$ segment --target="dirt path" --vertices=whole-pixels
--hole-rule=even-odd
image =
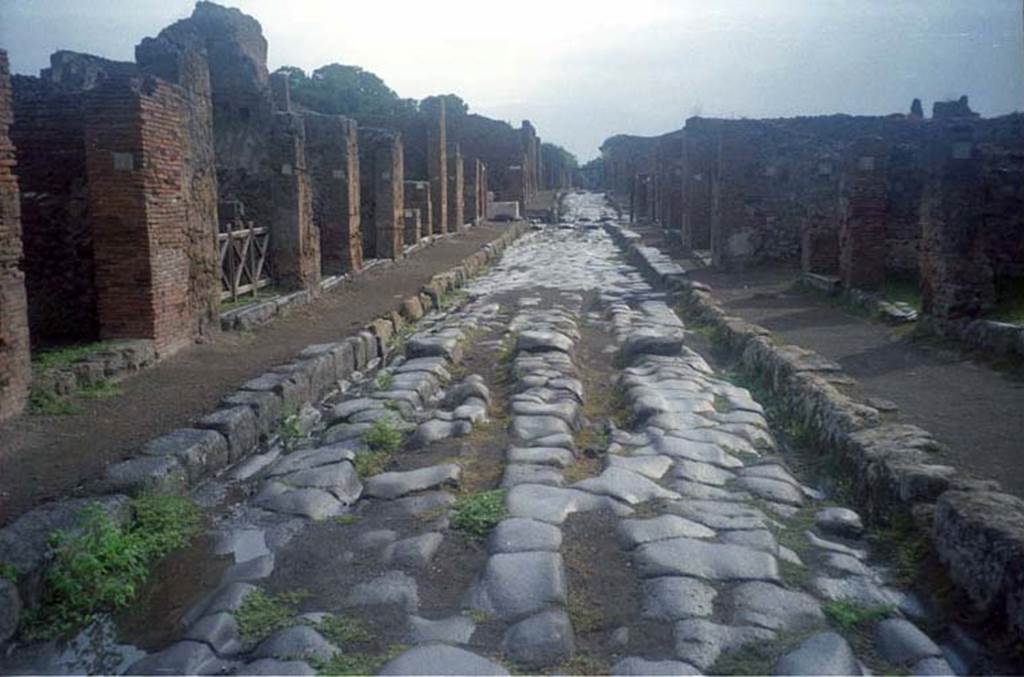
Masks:
[[[980,477],[999,480],[1007,491],[1024,496],[1024,382],[954,351],[912,340],[902,332],[831,303],[811,292],[794,290],[793,285],[797,272],[789,269],[771,269],[728,274],[706,270],[693,271],[691,277],[712,286],[713,292],[727,311],[772,330],[780,341],[811,349],[839,363],[857,382],[861,395],[887,399],[899,406],[901,418],[931,432],[950,449],[947,462]]]
[[[269,367],[287,361],[307,345],[338,340],[413,293],[433,275],[453,266],[504,231],[505,226],[485,225],[438,242],[396,264],[376,268],[350,282],[346,282],[317,301],[250,333],[225,333],[210,343],[193,347],[120,384],[124,395],[110,399],[78,401],[82,414],[67,416],[23,416],[0,427],[0,526],[38,503],[70,495],[85,481],[98,475],[107,464],[132,455],[147,440],[188,424],[213,409],[222,397]]]

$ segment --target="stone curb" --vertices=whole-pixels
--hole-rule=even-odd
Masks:
[[[715,338],[746,371],[761,380],[813,436],[818,444],[834,449],[852,478],[854,497],[872,522],[885,524],[900,516],[913,518],[918,527],[928,531],[939,556],[954,583],[963,589],[980,611],[1005,619],[1008,627],[1017,637],[1024,638],[1024,501],[1001,492],[997,482],[967,479],[958,469],[930,462],[930,455],[942,447],[928,432],[916,426],[887,421],[880,410],[846,396],[840,389],[851,381],[837,365],[816,353],[796,346],[774,344],[771,331],[728,314],[712,300],[709,287],[688,279],[684,270],[655,248],[641,245],[641,235],[616,225],[605,224],[606,231],[651,282],[676,293],[689,317],[714,327]]]
[[[406,298],[394,309],[372,321],[367,328],[336,343],[312,345],[301,351],[293,362],[274,367],[223,398],[220,407],[195,422],[194,427],[177,429],[144,444],[137,456],[107,466],[103,478],[87,485],[85,496],[42,504],[0,529],[0,542],[24,542],[23,533],[56,511],[78,510],[92,500],[119,501],[145,493],[181,493],[258,450],[260,441],[270,437],[288,411],[298,412],[303,403],[320,400],[337,382],[348,378],[354,371],[361,370],[389,352],[391,336],[406,322],[413,323],[431,310],[440,308],[445,294],[460,287],[501,255],[511,243],[529,230],[528,222],[515,222],[506,231],[449,270],[433,276],[417,295]],[[13,592],[16,604],[3,606],[20,609],[22,600],[37,600],[42,568],[45,564],[46,538],[40,538],[32,561],[39,564],[32,570],[19,570],[18,592]],[[0,637],[1,651],[9,637]],[[10,609],[1,608],[0,615]]]

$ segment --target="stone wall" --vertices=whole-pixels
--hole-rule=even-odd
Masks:
[[[477,225],[486,218],[486,190],[484,173],[485,169],[483,163],[478,159],[469,159],[464,176],[464,190],[465,218],[468,224]]]
[[[289,289],[317,289],[320,279],[320,242],[319,231],[313,220],[312,190],[306,159],[306,143],[304,119],[301,114],[290,112],[275,112],[269,142],[270,160],[274,173],[269,185],[273,208],[271,216],[273,226],[270,239],[270,265],[274,280]]]
[[[453,144],[447,160],[448,164],[448,186],[447,193],[449,202],[448,207],[448,232],[460,232],[466,223],[465,214],[464,183],[464,161],[459,144]]]
[[[405,208],[403,146],[400,134],[392,131],[363,127],[359,131],[361,209],[364,252],[367,257],[396,259],[402,257],[405,239],[404,232],[404,212]]]
[[[427,116],[427,163],[428,179],[431,186],[432,226],[434,234],[445,234],[448,228],[448,196],[446,122],[445,104],[444,99],[436,99],[431,101],[424,112]]]
[[[319,229],[322,267],[324,274],[358,273],[362,266],[362,245],[360,229],[360,199],[358,137],[356,123],[346,117],[304,112],[306,162],[312,191],[313,223]]]
[[[418,218],[419,230],[414,233],[407,228],[405,241],[405,245],[413,245],[418,243],[420,239],[429,235],[433,232],[432,225],[432,210],[430,184],[428,181],[406,181],[404,185],[404,193],[405,209],[418,211]]]
[[[8,130],[12,123],[12,92],[7,53],[0,49],[0,422],[20,413],[25,407],[31,378],[27,302],[24,275],[19,266],[22,255],[21,228],[18,180],[14,173],[16,164],[15,149],[9,137]]]

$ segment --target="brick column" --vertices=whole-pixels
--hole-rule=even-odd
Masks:
[[[447,232],[448,217],[447,176],[447,158],[445,104],[443,99],[438,98],[426,113],[428,117],[427,126],[427,161],[428,177],[431,188],[432,215],[433,234],[443,234]]]
[[[19,266],[22,250],[18,180],[13,172],[15,165],[15,150],[9,139],[8,130],[13,121],[10,76],[7,53],[0,49],[0,422],[23,412],[28,397],[31,375],[26,293],[23,274]]]
[[[883,283],[886,275],[886,222],[888,207],[886,174],[887,150],[881,138],[872,137],[856,140],[849,149],[841,189],[839,247],[839,271],[843,288],[873,289]]]
[[[91,225],[94,241],[95,277],[100,334],[104,338],[153,338],[158,354],[167,355],[191,343],[196,332],[189,300],[190,245],[187,235],[187,209],[182,178],[186,162],[186,102],[182,88],[152,78],[111,81],[89,93],[86,106],[86,167]]]
[[[306,160],[312,192],[313,220],[319,231],[323,273],[334,274],[357,272],[362,268],[362,246],[360,230],[359,169],[357,130],[355,121],[341,116],[304,113]]]
[[[921,248],[922,303],[924,312],[942,320],[956,320],[973,318],[990,308],[995,300],[994,272],[987,252],[986,231],[993,226],[986,224],[986,211],[993,211],[993,201],[997,204],[1001,194],[988,195],[981,166],[980,150],[974,142],[972,125],[963,123],[942,123],[929,140],[929,164],[932,172],[925,187],[921,210]]]
[[[270,239],[271,272],[276,283],[286,288],[317,290],[320,279],[320,249],[319,234],[312,219],[312,199],[305,155],[305,129],[302,116],[296,113],[278,112],[274,115],[270,142],[271,194],[273,205]]]
[[[374,196],[375,200],[374,219],[376,235],[376,254],[378,258],[400,259],[403,255],[404,231],[404,195],[404,166],[403,147],[400,135],[392,134],[381,137],[374,154],[375,165],[374,178]]]
[[[805,219],[801,226],[801,269],[808,273],[835,275],[839,272],[839,227],[838,210],[839,204],[837,159],[830,156],[820,156],[807,170],[808,174],[804,199],[806,211]]]
[[[432,209],[430,183],[426,181],[405,181],[404,186],[404,193],[405,209],[410,210],[416,210],[419,214],[419,230],[415,233],[409,230],[407,225],[405,241],[406,246],[418,243],[419,239],[432,233]]]
[[[448,232],[459,232],[463,227],[465,223],[464,196],[464,168],[463,159],[459,145],[455,144],[451,153],[448,157]]]

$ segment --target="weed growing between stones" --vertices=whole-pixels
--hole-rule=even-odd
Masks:
[[[303,435],[299,420],[298,413],[291,413],[283,416],[279,428],[279,434],[283,452],[287,454],[295,450]]]
[[[107,380],[101,380],[93,384],[80,389],[77,394],[84,398],[93,399],[107,399],[119,396],[123,394],[123,390],[112,382]]]
[[[403,434],[396,428],[392,422],[386,419],[381,419],[373,423],[370,429],[364,433],[363,440],[372,452],[384,452],[388,454],[392,454],[398,451],[402,444],[403,440]]]
[[[79,529],[55,532],[50,539],[53,561],[44,574],[44,589],[42,604],[27,615],[23,636],[29,639],[48,639],[65,635],[96,618],[99,614],[121,608],[130,603],[147,577],[152,563],[171,551],[186,545],[199,530],[201,514],[198,508],[186,499],[175,496],[143,496],[131,501],[132,517],[126,525],[119,524],[97,503],[83,511]]]
[[[260,589],[255,589],[245,596],[243,603],[235,613],[235,617],[243,644],[250,648],[274,632],[292,624],[297,611],[297,606],[309,593],[303,590],[284,592],[271,595]]]
[[[600,657],[582,653],[576,653],[573,657],[551,670],[549,674],[576,675],[606,675],[610,674],[610,667],[606,661]]]
[[[485,537],[506,514],[505,501],[506,490],[498,489],[470,494],[459,498],[455,505],[451,521],[452,527],[479,538]]]
[[[392,459],[393,454],[385,451],[373,451],[358,454],[354,461],[354,465],[360,476],[364,478],[379,474],[385,471]]]
[[[342,652],[336,653],[329,659],[325,660],[311,657],[306,660],[317,670],[318,675],[366,675],[376,673],[381,666],[407,649],[405,645],[392,645],[382,655],[373,655],[364,653]]]
[[[95,342],[86,344],[40,351],[33,351],[31,359],[33,369],[44,370],[65,366],[84,359],[111,346],[111,342]]]
[[[893,614],[894,608],[886,605],[876,606],[866,606],[846,600],[837,600],[827,602],[822,605],[822,611],[832,624],[841,630],[849,631],[861,626],[881,620]]]
[[[329,614],[315,625],[316,630],[322,635],[337,646],[345,648],[348,644],[369,642],[373,639],[373,635],[363,621],[334,614]]]
[[[51,392],[45,391],[34,391],[30,394],[29,403],[29,410],[32,414],[57,416],[81,414],[81,410],[77,407],[67,398],[59,396]]]
[[[395,378],[391,372],[379,372],[375,378],[374,383],[376,389],[381,390],[388,390],[393,386]]]
[[[894,515],[887,526],[873,528],[867,535],[876,553],[891,566],[894,581],[900,586],[905,587],[912,585],[922,570],[922,565],[932,550],[927,534],[915,525],[911,517],[904,515]]]
[[[775,639],[757,642],[745,646],[735,651],[727,652],[720,656],[706,674],[723,675],[763,675],[772,674],[772,668],[776,660],[781,656],[796,648],[799,644],[815,632],[813,631],[798,633],[780,633]]]
[[[354,514],[348,514],[344,515],[341,515],[330,518],[332,522],[342,525],[349,525],[354,524],[360,521],[361,516]]]

